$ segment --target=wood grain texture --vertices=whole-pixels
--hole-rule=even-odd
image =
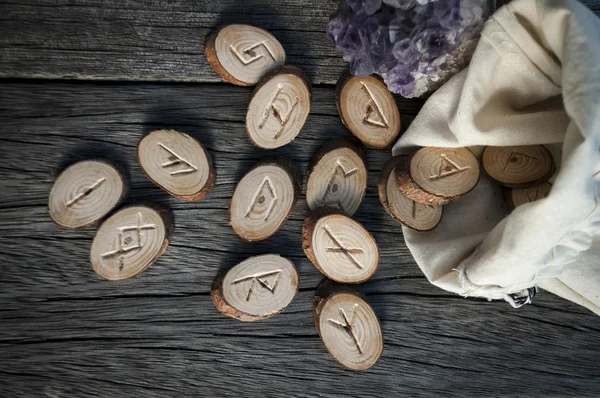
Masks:
[[[285,0],[161,1],[157,0],[116,2],[98,0],[56,1],[34,0],[2,1],[2,15],[0,19],[0,77],[89,79],[169,81],[219,82],[223,81],[210,67],[204,53],[204,40],[215,27],[231,23],[247,23],[265,28],[281,42],[287,55],[287,63],[298,66],[306,72],[314,84],[325,83],[334,84],[345,66],[340,53],[325,37],[326,24],[330,15],[338,6],[338,0]]]
[[[223,85],[3,82],[0,87],[0,142],[3,152],[0,169],[0,396],[145,396],[281,396],[282,392],[298,397],[355,396],[445,396],[468,397],[514,396],[599,397],[600,319],[583,308],[541,291],[532,304],[517,311],[505,303],[462,298],[438,289],[427,282],[405,247],[400,226],[385,213],[378,199],[376,183],[379,172],[390,156],[389,151],[367,150],[369,169],[367,195],[354,217],[371,232],[381,248],[380,268],[366,284],[360,285],[381,321],[385,353],[371,370],[358,374],[342,369],[323,347],[312,322],[313,293],[322,276],[302,254],[301,225],[309,211],[303,194],[282,229],[265,241],[250,244],[241,240],[228,225],[228,204],[237,182],[254,163],[274,152],[256,149],[245,135],[245,116],[252,89]],[[167,252],[140,276],[119,282],[104,281],[92,271],[88,256],[95,229],[59,230],[48,217],[47,200],[54,179],[69,163],[91,157],[106,158],[127,168],[132,188],[127,203],[145,199],[169,205],[173,210],[176,228]],[[219,314],[209,298],[213,278],[251,255],[276,252],[297,264],[301,290],[283,313],[258,323],[244,324]],[[147,179],[135,159],[137,141],[145,134],[157,128],[173,128],[198,138],[212,155],[219,178],[212,194],[200,202],[183,202],[171,197]],[[296,141],[277,150],[277,155],[290,156],[304,173],[314,151],[325,141],[339,136],[351,137],[337,115],[333,88],[314,88],[312,111]],[[398,100],[404,126],[408,126],[421,105],[419,100]]]

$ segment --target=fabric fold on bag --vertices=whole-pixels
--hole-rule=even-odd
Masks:
[[[443,220],[432,232],[417,232],[403,227],[406,243],[426,277],[435,285],[458,294],[493,299],[505,299],[515,306],[514,295],[526,295],[529,288],[539,286],[600,314],[600,121],[600,20],[586,7],[574,0],[516,0],[498,10],[486,24],[469,67],[454,77],[430,97],[407,131],[394,146],[393,155],[410,153],[420,146],[451,147],[470,147],[477,156],[483,146],[545,145],[553,153],[558,169],[552,181],[553,186],[549,197],[519,207],[509,214],[504,203],[502,188],[483,173],[478,186],[462,198],[445,206]]]

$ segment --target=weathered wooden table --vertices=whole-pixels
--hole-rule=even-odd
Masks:
[[[371,231],[382,249],[381,269],[362,287],[381,319],[386,347],[380,362],[368,372],[355,373],[342,369],[325,350],[312,324],[312,296],[321,276],[302,254],[300,228],[308,209],[303,196],[282,230],[266,241],[251,244],[241,241],[228,225],[228,203],[237,180],[256,161],[272,154],[291,156],[304,171],[311,155],[324,140],[349,134],[336,114],[333,85],[344,66],[341,56],[324,37],[325,23],[338,2],[329,0],[124,1],[9,0],[0,2],[0,241],[0,397],[33,396],[64,397],[81,396],[329,396],[600,396],[600,318],[578,306],[541,291],[534,304],[515,311],[506,303],[461,298],[428,284],[403,243],[401,228],[381,209],[376,190],[376,175],[390,155],[389,150],[368,150],[369,182],[367,197],[355,217]],[[127,202],[150,200],[167,204],[175,211],[175,237],[164,256],[140,276],[118,283],[101,280],[89,266],[89,250],[95,229],[61,230],[51,222],[47,210],[48,193],[56,176],[67,164],[91,157],[107,158],[128,168],[133,188]],[[305,69],[314,84],[314,102],[305,128],[294,143],[274,151],[257,150],[244,135],[245,112],[252,90],[223,83],[209,68],[203,54],[203,39],[212,27],[229,22],[248,22],[266,27],[282,41],[290,62]],[[223,316],[212,305],[208,294],[214,276],[249,256],[273,251],[293,259],[300,271],[300,293],[282,315],[247,325]],[[169,127],[197,136],[214,156],[218,177],[215,191],[204,201],[189,204],[170,197],[145,178],[135,158],[136,142],[149,130]],[[423,101],[398,99],[405,130]],[[600,2],[588,0],[588,5],[599,13]]]

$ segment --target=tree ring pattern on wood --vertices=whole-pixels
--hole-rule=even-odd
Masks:
[[[352,370],[366,370],[373,366],[382,354],[383,348],[383,338],[379,319],[369,304],[358,295],[343,291],[335,292],[315,306],[315,321],[321,338],[329,352],[340,364]]]
[[[396,156],[389,160],[382,170],[378,183],[378,188],[380,200],[385,210],[395,219],[405,226],[412,229],[420,231],[428,231],[433,229],[441,222],[443,207],[434,205],[424,205],[408,198],[403,195],[399,189],[394,171],[396,165],[406,162],[406,156]]]
[[[138,144],[137,157],[144,171],[151,181],[175,197],[186,200],[198,200],[208,195],[214,186],[216,178],[215,172],[212,166],[212,160],[209,154],[197,140],[186,134],[172,130],[156,130],[145,136]]]
[[[230,206],[230,223],[235,232],[245,240],[252,241],[265,239],[275,233],[285,221],[297,199],[297,190],[295,178],[289,169],[285,166],[276,162],[268,162],[253,167],[239,182],[233,194]]]
[[[255,85],[269,72],[285,63],[286,55],[282,46],[274,36],[264,29],[249,25],[239,24],[232,24],[220,28],[210,35],[205,45],[205,53],[211,67],[224,79],[232,83],[244,86]]]
[[[511,208],[515,208],[524,204],[534,202],[541,199],[545,198],[549,195],[552,188],[551,184],[547,182],[542,183],[531,187],[523,188],[515,188],[509,189],[508,194],[508,201]]]
[[[342,283],[362,283],[371,277],[377,270],[379,263],[379,249],[373,237],[361,224],[342,214],[330,214],[319,218],[313,226],[307,226],[312,229],[306,238],[310,239],[308,257],[319,270],[330,279]]]
[[[372,76],[352,76],[348,78],[342,78],[338,86],[336,98],[338,110],[342,121],[355,136],[368,146],[376,148],[382,148],[391,144],[399,134],[401,125],[400,120],[400,114],[394,98],[385,85],[379,80]]]
[[[284,66],[264,78],[254,91],[248,110],[246,120],[246,131],[251,141],[257,146],[264,149],[274,149],[287,144],[297,137],[303,126],[309,113],[311,96],[310,87],[302,71],[294,66]]]
[[[479,178],[479,164],[477,158],[466,148],[449,148],[428,147],[418,150],[412,157],[410,163],[410,177],[418,186],[427,192],[441,197],[456,198],[461,196],[469,192],[477,185]]]
[[[245,321],[264,319],[281,312],[288,306],[298,291],[298,274],[294,265],[291,261],[276,254],[267,254],[249,258],[229,270],[213,290],[219,290],[212,294],[213,301],[218,309],[226,315]]]
[[[543,145],[530,145],[528,146],[486,147],[482,155],[483,167],[489,176],[500,183],[508,187],[516,188],[534,185],[547,180],[552,176],[555,170],[554,162],[550,153]]]
[[[311,210],[326,206],[338,208],[346,215],[351,216],[357,211],[365,195],[368,175],[366,166],[360,153],[349,146],[340,145],[329,151],[323,153],[319,150],[315,156],[315,160],[311,162],[311,168],[308,173],[306,195],[308,205]]]
[[[92,243],[90,258],[94,271],[104,278],[111,280],[121,280],[137,275],[157,260],[167,247],[170,233],[172,227],[170,212],[165,210],[161,211],[145,205],[134,205],[123,208],[112,215],[100,226]]]
[[[105,161],[97,160],[87,160],[73,164],[63,171],[55,182],[50,193],[48,203],[50,215],[54,222],[63,227],[78,228],[92,224],[101,219],[121,203],[127,193],[127,188],[120,172],[115,166]]]

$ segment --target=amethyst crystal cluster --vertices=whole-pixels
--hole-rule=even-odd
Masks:
[[[487,0],[347,0],[331,17],[327,27],[327,36],[336,46],[344,51],[343,59],[350,63],[350,72],[355,75],[381,74],[390,91],[408,97],[417,97],[436,89],[465,66],[473,53],[484,22],[488,14]]]

